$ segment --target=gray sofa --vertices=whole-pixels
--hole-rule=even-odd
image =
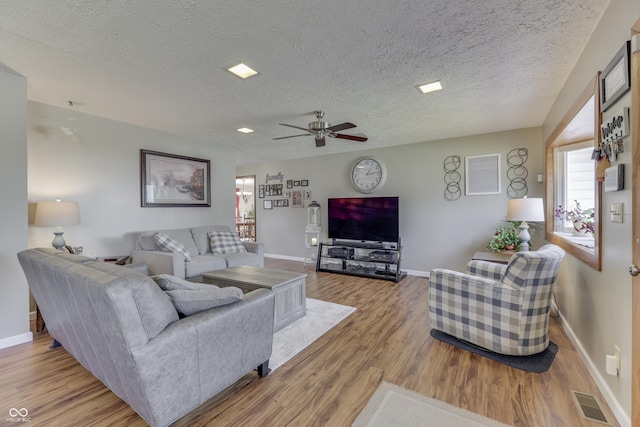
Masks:
[[[128,404],[151,426],[166,426],[188,413],[254,369],[262,376],[268,374],[268,360],[271,354],[273,335],[274,298],[272,291],[261,289],[245,294],[240,301],[199,312],[190,316],[180,318],[171,300],[152,278],[132,269],[46,248],[26,250],[19,253],[18,258],[51,336],[112,391]]]
[[[151,275],[169,274],[179,277],[200,282],[202,273],[238,265],[264,266],[264,247],[262,243],[250,242],[242,242],[247,251],[241,254],[237,252],[213,255],[208,235],[208,231],[223,231],[230,232],[229,227],[222,225],[212,225],[189,228],[166,230],[158,230],[141,232],[136,239],[135,248],[132,252],[132,263],[147,263]],[[191,261],[187,261],[182,254],[161,251],[154,240],[155,233],[162,233],[180,242],[191,253]]]

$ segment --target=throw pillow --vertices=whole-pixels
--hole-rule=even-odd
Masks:
[[[230,253],[243,253],[248,252],[240,239],[235,233],[227,231],[209,231],[208,234],[210,242],[212,253],[216,255]]]
[[[191,261],[191,254],[183,244],[169,236],[165,234],[161,233],[156,233],[154,236],[154,240],[157,245],[161,250],[165,252],[178,253],[184,256],[186,261]]]
[[[204,310],[237,302],[243,300],[243,293],[239,288],[231,287],[218,288],[207,285],[211,289],[199,290],[194,290],[182,289],[166,291],[166,293],[171,299],[177,311],[185,316],[189,316]]]
[[[161,289],[165,291],[180,290],[208,290],[212,288],[219,289],[217,286],[208,284],[192,282],[172,275],[166,274],[162,274],[151,277],[158,285]]]

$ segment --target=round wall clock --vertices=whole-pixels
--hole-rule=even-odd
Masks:
[[[386,180],[387,176],[386,168],[383,162],[374,157],[363,157],[355,162],[351,172],[351,180],[353,185],[359,192],[366,193],[372,193],[382,188]]]

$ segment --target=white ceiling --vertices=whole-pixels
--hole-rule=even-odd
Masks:
[[[609,0],[412,0],[381,1],[349,0],[298,1],[274,0],[160,1],[156,0],[4,0],[0,17],[0,62],[26,77],[30,100],[194,138],[208,145],[219,145],[241,151],[237,164],[272,161],[411,143],[541,125]],[[359,127],[343,133],[365,133],[370,139],[364,143],[328,138],[326,147],[316,148],[312,136],[273,141],[274,137],[299,134],[297,130],[277,125],[282,122],[305,127],[317,108],[326,111],[325,120],[334,125],[349,120]],[[259,71],[259,75],[243,81],[224,70],[242,60]],[[422,96],[414,86],[440,79],[445,90]],[[82,122],[74,122],[76,134],[83,139]],[[244,135],[234,130],[245,126],[256,132]]]

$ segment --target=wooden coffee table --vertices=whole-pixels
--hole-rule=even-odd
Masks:
[[[228,286],[234,286],[239,288],[245,293],[262,288],[271,289],[275,294],[274,333],[305,315],[306,311],[306,274],[297,273],[251,266],[235,266],[229,268],[217,270],[203,274],[203,282],[221,287]]]

